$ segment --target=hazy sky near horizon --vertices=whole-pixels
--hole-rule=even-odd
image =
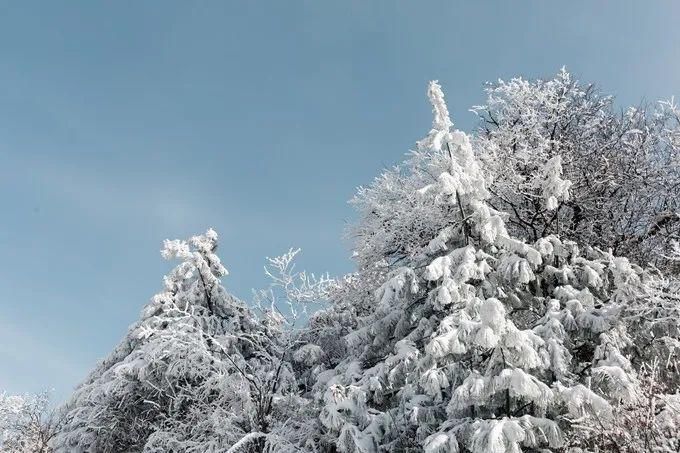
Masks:
[[[131,1],[100,2],[64,0],[45,2],[0,2],[0,311],[0,391],[31,392],[53,387],[59,401],[114,347],[151,296],[161,288],[162,276],[171,266],[158,255],[163,238],[184,238],[213,226],[221,235],[221,257],[230,271],[224,286],[246,300],[251,288],[263,285],[263,260],[293,247],[303,247],[302,267],[337,274],[351,270],[348,243],[341,236],[353,214],[347,203],[357,185],[368,183],[383,168],[400,161],[411,146],[428,132],[432,116],[425,95],[427,80],[438,79],[444,88],[455,124],[471,131],[476,119],[467,109],[483,101],[483,82],[515,76],[548,77],[564,65],[580,80],[596,82],[623,106],[680,94],[680,2],[496,1],[471,2],[437,1],[259,1],[245,2]]]

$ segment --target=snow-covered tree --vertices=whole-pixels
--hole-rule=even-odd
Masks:
[[[641,396],[637,401],[616,405],[606,421],[596,418],[579,425],[568,442],[574,447],[570,449],[573,453],[592,452],[607,452],[612,451],[624,453],[647,452],[670,453],[680,450],[680,393],[668,394],[665,385],[657,380],[657,365],[653,364],[642,369],[640,375],[641,384],[640,389]]]
[[[680,185],[680,112],[672,100],[661,102],[654,106],[628,109],[622,113],[616,112],[613,97],[603,95],[593,86],[579,83],[563,68],[556,76],[550,79],[530,81],[520,78],[497,82],[488,86],[486,103],[473,109],[481,117],[481,126],[475,140],[475,147],[483,165],[492,195],[489,202],[498,209],[508,212],[508,228],[514,234],[531,241],[556,232],[563,237],[624,255],[641,265],[651,263],[664,270],[678,270],[678,264],[667,258],[672,244],[680,232],[680,202],[677,196]]]
[[[336,286],[336,282],[325,274],[319,277],[305,271],[297,271],[295,260],[301,249],[291,249],[282,255],[272,258],[267,258],[267,264],[264,269],[271,282],[268,287],[254,292],[253,305],[260,314],[262,321],[268,325],[275,334],[281,353],[280,359],[294,377],[298,388],[290,391],[286,398],[277,398],[276,412],[271,416],[281,423],[275,423],[265,445],[267,451],[285,453],[305,451],[315,444],[318,431],[317,424],[318,409],[308,397],[310,384],[329,359],[319,345],[317,330],[310,327],[308,321],[311,314],[322,306]]]
[[[61,428],[62,419],[57,411],[50,409],[49,404],[49,395],[46,391],[35,395],[9,395],[0,392],[0,451],[8,453],[49,453],[53,451],[49,445],[52,439]]]
[[[111,452],[128,451],[159,452],[221,452],[238,443],[240,451],[260,451],[268,444],[272,426],[272,416],[278,410],[279,398],[285,406],[286,393],[294,389],[294,380],[272,329],[257,318],[247,306],[226,292],[220,281],[227,272],[216,253],[217,235],[212,229],[203,235],[193,237],[188,241],[166,241],[161,255],[167,259],[177,259],[181,262],[165,278],[165,289],[154,297],[144,309],[140,320],[134,324],[116,349],[89,376],[66,405],[66,426],[55,440],[56,450],[66,452]]]
[[[680,388],[680,280],[674,276],[667,277],[655,271],[650,270],[640,275],[640,280],[637,284],[638,290],[635,297],[626,304],[622,313],[622,317],[625,322],[633,340],[631,351],[634,364],[638,367],[646,370],[653,366],[655,387],[671,393]]]
[[[631,342],[619,315],[623,305],[636,296],[642,270],[606,252],[588,247],[583,254],[575,243],[550,234],[529,245],[508,233],[503,215],[489,205],[485,179],[466,134],[453,129],[439,84],[431,83],[428,93],[435,113],[432,130],[404,165],[382,174],[370,187],[361,189],[355,200],[362,217],[354,232],[359,269],[353,286],[373,295],[372,310],[360,310],[355,329],[346,336],[349,353],[333,370],[319,374],[316,386],[324,404],[320,415],[326,442],[343,452],[408,451],[444,452],[514,452],[541,448],[557,451],[576,424],[594,416],[604,421],[620,401],[635,401],[638,396],[637,376],[624,352]],[[569,183],[561,179],[558,159],[544,165],[545,209],[554,209],[554,201],[568,199]]]
[[[272,258],[267,257],[267,264],[264,268],[265,274],[271,282],[267,288],[253,291],[253,305],[258,308],[265,318],[274,318],[291,329],[300,328],[302,322],[327,299],[336,282],[326,274],[317,277],[312,273],[296,270],[295,260],[301,249],[291,249],[282,255]]]

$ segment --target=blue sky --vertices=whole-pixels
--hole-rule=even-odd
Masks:
[[[496,78],[549,76],[565,64],[580,80],[595,81],[624,105],[680,94],[680,2],[563,2],[291,1],[282,2],[91,1],[0,2],[0,387],[14,393],[53,388],[61,401],[95,363],[117,343],[149,298],[161,288],[162,276],[171,266],[158,256],[162,239],[187,237],[211,226],[221,234],[221,256],[231,272],[224,285],[246,299],[252,287],[261,286],[263,259],[295,246],[303,247],[302,267],[338,274],[352,269],[342,232],[353,215],[347,203],[357,185],[368,183],[384,167],[397,162],[430,128],[430,109],[425,99],[426,81],[437,78],[444,87],[455,123],[468,131],[475,123],[467,108],[483,100],[482,83]]]

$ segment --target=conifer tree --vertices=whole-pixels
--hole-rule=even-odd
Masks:
[[[466,134],[453,129],[439,84],[432,82],[428,91],[434,114],[433,128],[406,164],[379,177],[370,188],[361,189],[356,202],[363,215],[357,230],[358,279],[369,289],[375,276],[373,266],[383,266],[372,313],[357,319],[358,328],[345,337],[352,353],[330,373],[325,373],[316,385],[324,401],[320,417],[328,441],[344,452],[406,451],[496,453],[562,448],[574,423],[589,418],[605,424],[615,403],[637,398],[636,374],[622,351],[630,341],[618,315],[622,305],[635,296],[641,271],[626,260],[592,248],[582,255],[575,243],[550,236],[529,244],[512,237],[505,228],[504,215],[490,207],[484,178]],[[553,207],[556,199],[568,197],[568,181],[561,179],[559,160],[546,167],[543,188],[547,207]],[[414,194],[399,194],[404,188],[417,189]]]
[[[270,431],[274,394],[282,394],[292,385],[287,365],[280,360],[281,352],[271,329],[257,319],[245,305],[226,291],[219,281],[227,272],[216,253],[217,235],[212,229],[202,235],[193,237],[188,241],[166,241],[161,255],[167,259],[177,259],[181,261],[164,279],[165,289],[154,297],[144,309],[140,320],[131,326],[126,336],[107,359],[102,362],[80,386],[66,405],[66,425],[55,441],[57,452],[118,452],[122,451],[167,452],[221,452],[240,441],[256,451],[262,448]]]

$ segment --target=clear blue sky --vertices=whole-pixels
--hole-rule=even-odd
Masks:
[[[467,108],[483,100],[482,82],[514,76],[546,77],[565,65],[580,79],[595,81],[625,104],[680,94],[680,2],[575,1],[548,2],[308,1],[237,2],[139,1],[96,2],[94,1],[0,2],[0,387],[16,393],[55,387],[57,399],[63,399],[92,366],[114,346],[151,296],[161,288],[162,276],[170,267],[158,255],[163,238],[182,238],[213,226],[222,236],[221,256],[231,272],[224,284],[237,295],[248,298],[251,287],[262,285],[262,260],[295,245],[304,248],[302,266],[338,274],[351,269],[346,242],[340,238],[353,213],[346,203],[356,186],[369,182],[384,166],[394,164],[430,127],[430,109],[425,99],[426,81],[438,78],[444,87],[456,125],[469,130],[475,122]]]

